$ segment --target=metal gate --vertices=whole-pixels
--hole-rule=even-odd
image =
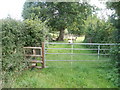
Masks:
[[[112,49],[110,48],[113,47],[117,45],[118,44],[110,43],[59,43],[49,42],[45,42],[44,45],[44,62],[45,64],[50,61],[68,61],[72,62],[76,61],[109,61],[110,59],[109,57],[112,55],[108,52]],[[83,58],[89,55],[90,56],[95,56],[96,58],[96,56],[98,57],[93,60],[94,59],[90,59],[86,58],[88,59]],[[68,59],[64,58],[60,59],[60,57],[65,56],[65,58],[68,54]],[[103,60],[103,57],[109,58],[109,60]],[[59,50],[58,52],[54,52],[52,51],[56,51]],[[62,45],[65,45],[65,47],[62,47]],[[79,57],[83,57],[82,59]],[[63,49],[63,53],[62,51]],[[60,56],[61,54],[62,56]],[[76,59],[77,57],[77,60]]]

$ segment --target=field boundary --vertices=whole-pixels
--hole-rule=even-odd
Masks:
[[[115,46],[119,44],[113,43],[61,43],[49,42],[45,42],[44,44],[44,48],[45,52],[44,53],[44,57],[46,57],[46,55],[52,54],[50,55],[54,54],[55,55],[94,55],[98,56],[98,60],[58,60],[60,59],[56,60],[48,60],[45,58],[45,62],[50,61],[73,61],[71,62],[76,61],[108,61],[106,60],[99,60],[99,57],[102,56],[110,56],[110,54],[106,53],[104,54],[99,52],[103,50],[106,51],[107,51],[111,50],[111,48],[107,49],[109,48],[104,48],[104,49],[100,47],[107,46]],[[51,49],[58,50],[71,50],[71,53],[63,53],[65,52],[61,53],[50,53],[46,51]],[[89,54],[90,53],[73,53],[73,50],[92,50],[92,51],[96,50],[98,52],[94,54],[93,53]],[[56,48],[52,48],[46,47],[49,45],[71,45],[71,48],[60,48],[62,47]],[[82,45],[91,46],[95,46],[98,47],[94,49],[84,48],[74,48],[74,45]]]
[[[110,56],[110,54],[108,53],[100,53],[100,51],[109,51],[112,49],[110,48],[100,48],[103,46],[115,46],[119,44],[111,43],[63,43],[47,42],[42,42],[42,47],[24,47],[24,49],[32,49],[33,53],[31,54],[25,54],[25,53],[24,51],[25,56],[35,57],[39,57],[43,60],[39,61],[37,60],[33,60],[30,62],[34,64],[35,66],[36,64],[34,63],[41,63],[42,65],[42,67],[40,67],[41,68],[45,68],[46,67],[46,63],[47,61],[51,61],[55,62],[60,61],[75,62],[82,61],[89,61],[87,62],[91,61],[89,62],[94,61],[99,61],[97,62],[102,61],[109,61],[107,60],[99,60],[100,55],[101,56]],[[97,56],[98,58],[97,60],[88,60],[90,59],[86,60],[81,60],[83,59],[77,60],[73,60],[75,59],[69,60],[58,60],[60,59],[54,60],[48,60],[46,57],[46,55],[70,55],[70,56],[74,55],[78,56],[76,55],[84,55],[84,56],[88,55]],[[69,53],[63,53],[65,52],[59,53],[51,53],[46,51],[50,50],[52,49],[53,50],[71,50],[71,52]],[[62,47],[55,48],[51,48],[47,46],[49,45],[71,45],[71,48],[60,48]],[[96,51],[96,53],[76,53],[72,52],[75,50],[79,50],[86,51],[84,50],[92,51]],[[74,45],[78,45],[91,46],[96,46],[96,48],[91,48],[93,49],[89,48],[75,48]],[[39,50],[40,50],[40,54],[38,56],[36,53],[36,49]],[[38,66],[35,67],[37,67],[40,68],[38,67]]]

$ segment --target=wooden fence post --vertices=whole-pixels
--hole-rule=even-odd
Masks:
[[[42,42],[42,68],[45,68],[44,56],[44,42]]]

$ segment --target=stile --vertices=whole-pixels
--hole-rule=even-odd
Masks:
[[[32,49],[32,54],[26,54],[24,49],[24,56],[38,57],[42,58],[42,61],[36,60],[28,61],[33,64],[32,65],[32,66],[29,67],[39,68],[44,68],[45,67],[44,64],[44,43],[42,43],[42,48],[40,47],[22,47],[25,49]],[[40,50],[40,54],[38,55],[37,56],[36,49],[39,49]],[[42,65],[42,67],[41,66],[37,66],[37,63],[41,63]]]

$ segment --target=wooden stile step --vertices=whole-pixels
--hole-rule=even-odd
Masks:
[[[42,61],[38,60],[33,60],[29,62],[33,63],[44,63]]]
[[[42,69],[42,66],[29,66],[29,68],[33,68]]]
[[[37,57],[41,57],[42,59],[42,56],[40,55],[31,55],[27,54],[24,56],[30,56]]]
[[[42,68],[41,66],[35,66],[35,68],[39,69],[43,69]]]
[[[41,47],[24,47],[22,48],[29,49],[41,49]]]
[[[34,67],[38,64],[35,63],[32,63],[32,66],[30,67]]]

